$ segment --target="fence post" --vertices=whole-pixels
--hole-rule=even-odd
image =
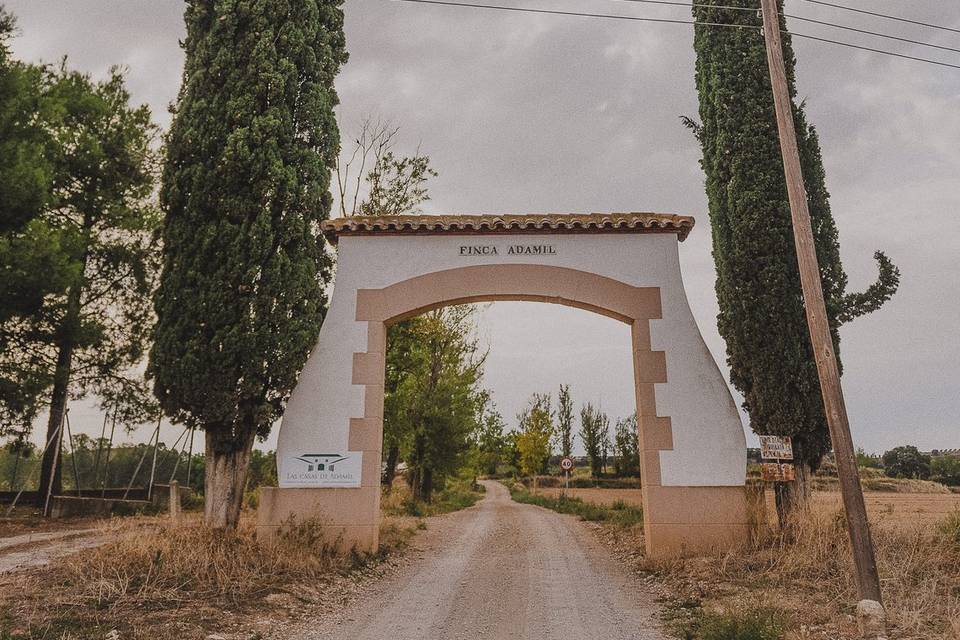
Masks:
[[[181,507],[178,481],[174,480],[169,483],[169,513],[171,520],[175,523],[180,521]]]

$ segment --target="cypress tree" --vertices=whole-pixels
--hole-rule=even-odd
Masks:
[[[205,517],[212,527],[236,526],[253,442],[257,436],[265,437],[279,416],[318,334],[326,306],[324,290],[332,267],[319,233],[319,222],[328,216],[332,200],[329,190],[330,171],[339,147],[334,77],[346,59],[341,0],[190,0],[186,10],[185,68],[168,142],[160,200],[166,215],[163,231],[163,271],[155,302],[158,321],[149,369],[157,396],[168,416],[204,428],[206,446]]]
[[[757,0],[707,0],[692,9],[696,21],[745,25],[751,28],[697,26],[694,41],[700,124],[687,121],[701,144],[711,224],[719,308],[718,329],[726,344],[732,384],[745,396],[744,405],[755,433],[792,436],[798,468],[799,481],[778,496],[785,509],[805,496],[807,474],[817,468],[830,443],[813,354],[806,323],[774,108]],[[879,279],[863,293],[846,293],[847,278],[840,259],[837,229],[831,212],[817,133],[806,119],[803,104],[796,104],[795,59],[789,34],[784,32],[784,56],[821,277],[834,341],[839,358],[839,325],[878,308],[896,292],[900,272],[881,251],[874,254],[879,266]]]

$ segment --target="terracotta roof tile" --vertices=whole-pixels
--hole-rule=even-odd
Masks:
[[[589,214],[531,214],[356,216],[331,219],[321,222],[321,231],[330,242],[336,243],[338,237],[346,235],[403,234],[448,234],[550,233],[676,233],[680,242],[684,240],[694,225],[694,217],[670,214],[652,213],[593,213]]]

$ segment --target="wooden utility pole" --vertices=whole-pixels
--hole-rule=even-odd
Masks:
[[[843,397],[838,367],[825,306],[806,193],[799,157],[793,113],[784,64],[777,0],[761,0],[766,51],[773,92],[801,282],[809,331],[815,357],[826,415],[834,451],[853,552],[859,598],[881,602],[880,587],[874,552],[848,419]]]

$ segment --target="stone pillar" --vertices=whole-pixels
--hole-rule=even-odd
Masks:
[[[181,514],[181,506],[178,481],[174,480],[169,483],[169,513],[171,520],[175,523],[179,522]]]

